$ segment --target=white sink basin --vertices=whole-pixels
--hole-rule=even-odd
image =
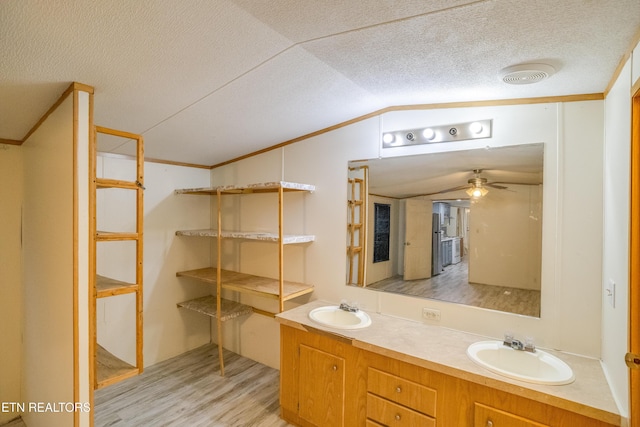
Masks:
[[[565,362],[550,354],[538,349],[533,353],[513,349],[504,345],[501,341],[481,341],[470,345],[467,350],[468,356],[476,363],[495,373],[514,379],[537,384],[556,385],[570,384],[575,378],[572,370]]]
[[[309,314],[309,318],[314,321],[325,326],[340,329],[358,329],[368,327],[371,323],[371,319],[366,313],[360,310],[356,312],[351,312],[340,309],[339,306],[324,306],[312,310]]]

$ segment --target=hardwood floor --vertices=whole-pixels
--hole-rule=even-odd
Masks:
[[[441,274],[428,279],[422,279],[407,281],[403,280],[402,276],[395,276],[372,284],[366,287],[372,289],[457,303],[536,317],[540,317],[540,291],[470,283],[468,281],[468,265],[465,258],[462,262],[445,267],[445,271]]]
[[[279,418],[279,371],[225,350],[225,377],[220,377],[216,345],[207,345],[150,367],[141,375],[96,391],[95,396],[95,427],[136,427],[184,426],[195,427],[202,426],[211,427],[271,427],[290,426]]]

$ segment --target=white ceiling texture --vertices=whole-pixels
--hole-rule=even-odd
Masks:
[[[146,157],[197,164],[214,165],[390,106],[596,93],[603,93],[640,27],[640,0],[268,0],[0,0],[0,138],[20,140],[74,80],[95,87],[95,124],[144,135]],[[556,75],[535,85],[506,85],[497,77],[501,68],[525,62],[544,62],[556,68]],[[127,154],[128,147],[113,146],[105,149]]]

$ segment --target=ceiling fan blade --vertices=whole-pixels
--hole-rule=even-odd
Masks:
[[[493,182],[490,184],[507,185],[542,185],[542,183],[540,182],[532,182],[534,183],[528,182],[507,182],[501,181],[499,182]]]
[[[488,183],[484,185],[487,187],[489,187],[497,189],[504,190],[508,189],[508,187],[500,185],[498,185],[495,183]]]

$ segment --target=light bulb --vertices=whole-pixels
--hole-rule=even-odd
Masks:
[[[387,133],[383,135],[383,142],[387,144],[389,144],[393,142],[395,138],[394,138],[393,134],[389,133]]]
[[[423,131],[423,137],[428,140],[432,140],[435,136],[435,132],[430,128],[428,128]]]
[[[470,128],[471,132],[475,134],[479,134],[483,129],[483,125],[478,122],[474,122],[470,124]]]

